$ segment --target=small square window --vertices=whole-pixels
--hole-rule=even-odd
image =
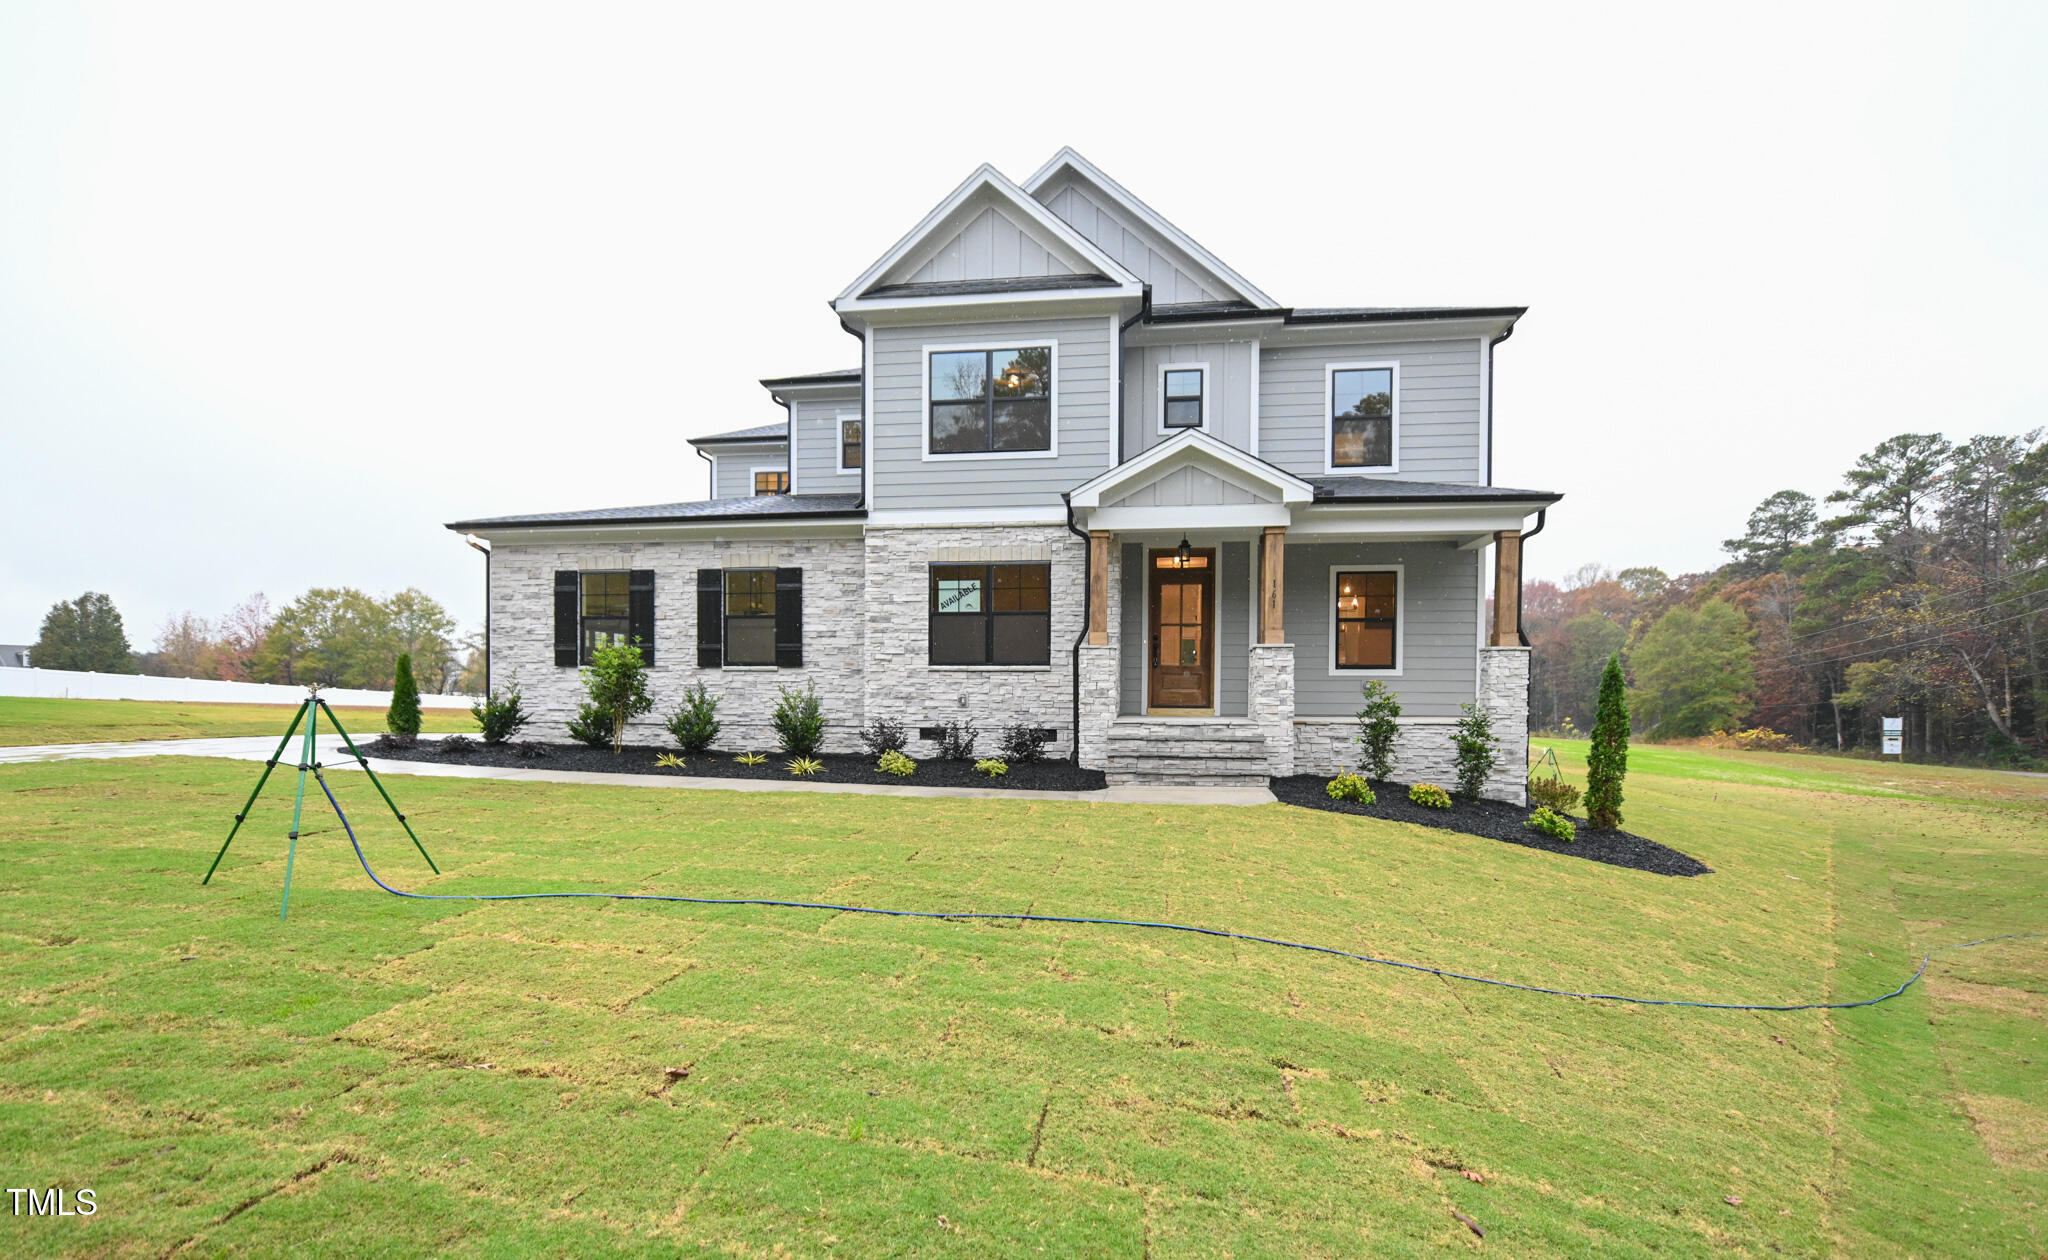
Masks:
[[[787,471],[774,471],[764,470],[753,473],[753,492],[755,496],[786,494],[789,489],[789,475]]]

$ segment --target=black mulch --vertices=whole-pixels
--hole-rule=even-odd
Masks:
[[[971,762],[921,760],[912,776],[900,777],[875,770],[874,760],[861,755],[825,754],[816,757],[825,768],[799,779],[787,770],[788,756],[763,749],[767,761],[755,767],[738,763],[731,752],[717,751],[688,758],[685,769],[656,766],[656,756],[677,751],[673,748],[627,745],[620,754],[579,744],[508,744],[493,748],[477,742],[469,753],[446,753],[438,739],[422,738],[411,748],[396,747],[382,736],[362,746],[365,753],[385,759],[508,767],[735,779],[1068,791],[1100,790],[1107,785],[1103,772],[1077,768],[1067,761],[1010,764],[1007,774],[992,779],[973,770]],[[520,755],[520,748],[546,750],[544,755],[532,757]]]
[[[1577,839],[1568,843],[1554,840],[1524,825],[1534,807],[1520,807],[1498,801],[1456,802],[1446,811],[1414,805],[1407,797],[1408,785],[1373,783],[1376,803],[1369,805],[1331,799],[1326,792],[1328,778],[1306,775],[1272,779],[1270,788],[1281,802],[1297,806],[1422,825],[1477,836],[1650,873],[1674,876],[1696,876],[1713,872],[1692,856],[1624,831],[1594,831],[1578,818]]]

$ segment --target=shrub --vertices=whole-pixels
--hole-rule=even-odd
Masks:
[[[656,767],[682,769],[687,767],[687,761],[684,757],[671,753],[660,753],[655,759]]]
[[[503,744],[528,724],[530,717],[524,710],[522,696],[515,682],[503,692],[494,690],[484,699],[472,705],[471,712],[479,726],[484,744],[493,746]]]
[[[1596,720],[1587,757],[1587,785],[1585,791],[1585,804],[1590,826],[1600,831],[1618,828],[1622,821],[1623,785],[1627,769],[1629,726],[1625,679],[1617,656],[1611,656],[1603,672],[1599,690]]]
[[[1571,842],[1575,840],[1576,828],[1571,820],[1547,807],[1540,807],[1527,818],[1525,825],[1549,837],[1562,842]]]
[[[914,773],[917,766],[916,761],[898,749],[887,749],[881,753],[876,768],[880,771],[900,777],[906,777]]]
[[[1363,685],[1364,706],[1357,714],[1359,729],[1357,741],[1361,746],[1361,773],[1369,779],[1384,781],[1392,776],[1395,745],[1401,708],[1393,690],[1381,682],[1374,680]]]
[[[533,741],[522,741],[512,745],[513,752],[522,759],[535,759],[544,758],[550,755],[549,750],[546,745]]]
[[[1359,774],[1343,772],[1329,782],[1326,788],[1327,795],[1332,799],[1350,801],[1366,805],[1375,804],[1376,797],[1365,777]]]
[[[1576,807],[1581,799],[1581,790],[1558,777],[1531,779],[1528,784],[1528,794],[1531,800],[1538,805],[1550,808],[1561,813]]]
[[[1004,727],[1000,743],[1000,750],[1004,761],[1013,764],[1034,764],[1043,760],[1045,747],[1051,733],[1044,729],[1019,724]]]
[[[666,729],[686,755],[702,754],[711,747],[721,727],[716,715],[719,702],[700,680],[685,688],[679,704],[668,716],[665,723]]]
[[[748,751],[735,756],[735,760],[738,764],[753,766],[764,764],[767,759],[765,755],[757,752]]]
[[[1435,809],[1450,809],[1453,803],[1450,793],[1440,786],[1424,783],[1412,785],[1408,794],[1410,802],[1419,806]]]
[[[982,759],[975,762],[974,770],[992,779],[1007,774],[1009,766],[1001,759]]]
[[[1793,741],[1789,735],[1782,734],[1765,727],[1737,731],[1715,731],[1709,740],[1713,746],[1745,751],[1790,751],[1793,747]]]
[[[941,728],[940,757],[947,760],[972,760],[979,732],[975,721],[970,718],[963,721],[946,722]]]
[[[875,718],[859,729],[858,737],[868,756],[880,759],[890,752],[901,753],[907,745],[910,734],[901,723],[882,718]]]
[[[580,706],[576,716],[567,723],[567,732],[574,740],[595,748],[601,748],[612,744],[614,731],[611,715],[588,702]]]
[[[785,764],[792,776],[805,777],[819,772],[824,769],[823,763],[808,756],[795,756]]]
[[[807,681],[802,691],[785,685],[779,688],[779,698],[771,718],[771,723],[777,733],[780,749],[783,753],[806,758],[817,750],[823,738],[824,726],[821,701],[813,683]]]
[[[422,723],[418,689],[413,671],[411,653],[402,653],[397,657],[393,694],[386,718],[387,730],[393,735],[403,737],[417,737]]]
[[[1478,799],[1486,780],[1498,764],[1498,750],[1489,713],[1475,704],[1467,703],[1462,706],[1462,715],[1454,726],[1452,740],[1454,747],[1458,793],[1468,799]]]
[[[605,714],[614,753],[621,752],[625,727],[630,719],[649,712],[654,705],[648,686],[647,666],[640,646],[627,643],[612,643],[597,647],[581,675],[589,700],[587,707]]]
[[[477,743],[467,736],[458,733],[445,736],[439,743],[438,747],[444,754],[457,755],[466,755],[474,753],[478,747]]]

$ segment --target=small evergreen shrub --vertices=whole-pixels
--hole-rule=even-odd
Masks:
[[[1571,842],[1575,840],[1576,829],[1572,821],[1547,807],[1540,807],[1528,817],[1525,825],[1548,837],[1563,842]]]
[[[877,770],[899,777],[906,777],[914,773],[917,767],[916,761],[898,749],[887,749],[881,753],[877,763]]]
[[[413,672],[411,653],[401,653],[397,658],[392,698],[386,717],[387,730],[393,735],[403,738],[412,738],[418,736],[422,723],[418,689]]]
[[[521,741],[512,745],[513,752],[522,759],[537,759],[544,758],[550,755],[549,750],[545,744],[532,741]]]
[[[946,760],[973,760],[979,732],[975,720],[969,719],[946,722],[941,728],[940,757]]]
[[[722,726],[717,717],[718,700],[700,680],[685,688],[679,704],[668,716],[665,723],[666,729],[686,755],[699,755],[710,749]]]
[[[771,717],[771,724],[777,734],[780,752],[806,759],[820,747],[824,732],[824,721],[821,702],[813,683],[807,681],[802,690],[786,686],[778,687],[779,698]]]
[[[1366,805],[1375,804],[1376,797],[1367,779],[1361,774],[1343,772],[1333,779],[1326,785],[1326,792],[1331,799],[1349,801]]]
[[[999,746],[1003,761],[1010,764],[1036,764],[1044,759],[1044,748],[1049,739],[1049,732],[1044,729],[1021,724],[1005,726]]]
[[[575,740],[593,748],[601,748],[613,744],[614,730],[611,714],[591,703],[587,702],[580,706],[576,716],[567,723],[567,733]]]
[[[1598,830],[1609,830],[1619,827],[1622,821],[1623,783],[1626,776],[1629,728],[1625,678],[1617,656],[1613,655],[1604,669],[1599,687],[1596,720],[1587,757],[1587,782],[1584,799],[1589,825]]]
[[[478,747],[476,742],[467,736],[458,733],[445,736],[439,743],[438,747],[445,755],[468,755],[474,753]]]
[[[1581,789],[1559,778],[1537,778],[1529,781],[1527,787],[1530,800],[1536,804],[1563,813],[1577,806],[1581,798]]]
[[[1471,800],[1478,799],[1487,779],[1498,764],[1497,742],[1492,729],[1491,715],[1473,703],[1462,704],[1462,715],[1453,728],[1454,761],[1459,795]]]
[[[653,707],[645,658],[639,646],[627,643],[610,643],[597,648],[580,674],[589,699],[585,709],[602,713],[611,737],[610,741],[615,754],[621,752],[626,725],[633,718],[649,712]]]
[[[1361,747],[1361,773],[1370,780],[1386,781],[1393,773],[1394,754],[1401,708],[1393,690],[1380,681],[1372,680],[1363,685],[1364,706],[1357,714],[1359,729],[1357,740]]]
[[[792,775],[798,777],[805,777],[822,771],[824,767],[822,762],[808,756],[797,756],[787,762],[786,766]]]
[[[901,753],[907,745],[909,738],[908,730],[900,723],[883,718],[875,718],[861,728],[858,737],[868,756],[880,759],[890,752]]]
[[[1408,797],[1411,803],[1427,808],[1438,809],[1448,809],[1452,807],[1453,801],[1450,793],[1440,786],[1424,783],[1420,783],[1410,786]]]
[[[736,763],[749,766],[757,766],[765,763],[767,759],[765,755],[757,752],[748,751],[735,756]]]
[[[521,693],[516,682],[503,691],[493,690],[488,696],[472,705],[471,712],[479,727],[483,742],[492,746],[501,745],[509,740],[528,724],[530,717],[524,712]]]
[[[1009,767],[1005,762],[999,759],[990,758],[976,761],[973,767],[975,771],[992,779],[1007,774]]]

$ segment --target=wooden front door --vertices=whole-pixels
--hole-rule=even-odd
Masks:
[[[1148,660],[1148,709],[1213,709],[1216,641],[1215,551],[1197,549],[1183,562],[1175,551],[1150,552],[1148,569],[1150,624],[1150,652]]]

